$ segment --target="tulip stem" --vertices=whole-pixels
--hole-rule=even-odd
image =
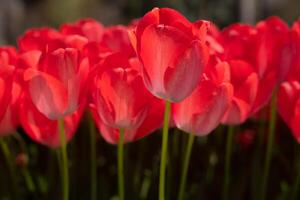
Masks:
[[[268,178],[269,174],[270,163],[272,155],[272,151],[274,140],[274,136],[276,121],[276,96],[273,96],[271,104],[271,117],[269,125],[268,140],[266,152],[266,156],[265,161],[263,174],[262,181],[261,196],[261,200],[263,200],[266,198]]]
[[[96,200],[97,198],[97,161],[96,144],[96,137],[95,126],[90,112],[89,126],[90,132],[90,140],[91,160],[91,175],[91,200]]]
[[[61,149],[61,161],[62,167],[61,165],[62,174],[63,196],[63,200],[68,200],[69,198],[69,183],[68,164],[67,152],[66,141],[66,137],[64,124],[64,120],[62,119],[58,120],[58,122],[60,135]]]
[[[124,129],[121,128],[119,131],[120,136],[119,134],[118,149],[118,182],[119,196],[119,200],[124,200],[124,193],[125,195],[124,186],[124,154],[123,156],[124,150]]]
[[[159,187],[159,200],[164,200],[165,198],[165,177],[166,165],[167,157],[168,139],[168,129],[170,114],[171,107],[171,103],[167,101],[166,101],[165,105],[164,120],[162,138],[162,142],[161,159],[160,168]]]
[[[223,187],[223,199],[226,200],[228,199],[229,188],[230,180],[230,171],[231,165],[232,147],[234,131],[234,127],[233,126],[229,126],[228,128],[227,137],[226,145],[225,162],[225,169],[224,174],[225,172]]]
[[[18,188],[19,188],[17,184],[17,179],[15,167],[12,161],[12,159],[14,160],[11,156],[8,146],[3,138],[0,138],[0,143],[3,154],[5,158],[10,175],[12,179],[13,190],[12,194],[13,193],[14,198],[19,199],[20,199],[20,194]]]
[[[183,200],[185,195],[184,194],[186,183],[187,174],[190,160],[192,149],[195,137],[195,135],[193,134],[189,134],[188,141],[185,154],[183,165],[181,177],[180,187],[179,192],[178,200]]]
[[[295,200],[296,200],[298,195],[299,188],[300,182],[300,162],[299,157],[300,159],[299,155],[297,158],[298,158],[296,165],[296,169],[298,170],[296,179],[295,180],[294,184],[292,188],[292,198],[290,199]]]

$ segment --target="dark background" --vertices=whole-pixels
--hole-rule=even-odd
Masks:
[[[146,12],[155,7],[171,7],[178,10],[191,20],[204,19],[211,20],[221,27],[227,26],[231,23],[240,21],[254,24],[257,21],[265,18],[271,15],[277,15],[281,17],[289,23],[297,19],[300,14],[300,0],[0,0],[0,44],[14,44],[17,36],[21,34],[29,27],[49,26],[58,27],[61,23],[74,21],[83,17],[92,17],[101,21],[104,25],[123,24],[128,23],[131,19],[140,17]]]

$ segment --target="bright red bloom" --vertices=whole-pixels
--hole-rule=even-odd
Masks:
[[[15,67],[17,56],[16,51],[14,47],[1,47],[0,50],[0,105],[1,103],[0,112],[0,136],[3,136],[12,133],[16,127],[18,123],[17,104],[20,91],[20,86],[16,81],[17,77],[16,76]]]
[[[32,29],[26,32],[18,41],[21,52],[18,61],[18,66],[24,70],[25,89],[39,111],[52,120],[61,118],[76,111],[79,106],[83,101],[85,93],[89,70],[89,64],[88,59],[84,57],[80,51],[87,42],[87,39],[78,35],[65,36],[55,30],[48,28],[40,28],[38,29]]]
[[[163,8],[161,9],[155,8],[149,12],[139,21],[135,31],[130,33],[132,44],[134,45],[140,59],[143,64],[142,69],[144,82],[148,90],[154,95],[160,98],[173,102],[179,102],[191,94],[198,84],[203,70],[207,62],[208,56],[208,49],[205,43],[207,24],[203,22],[204,30],[198,28],[176,11],[168,8]]]
[[[32,57],[28,55],[25,57],[28,59],[32,58],[33,59],[27,62],[28,66],[24,73],[24,79],[27,83],[26,85],[27,91],[37,109],[49,119],[56,120],[72,113],[76,111],[82,102],[85,95],[86,86],[89,72],[89,64],[87,58],[81,58],[80,52],[78,50],[71,48],[59,48],[53,51],[49,51],[39,52],[40,56],[38,56],[36,51],[31,51]]]
[[[233,93],[233,89],[230,83],[230,73],[228,64],[225,62],[218,62],[214,59],[212,59],[206,69],[197,88],[193,91],[194,92],[180,103],[174,103],[172,106],[173,116],[176,126],[186,132],[200,136],[203,136],[208,134],[217,127],[231,102],[231,100]]]
[[[300,79],[300,55],[299,57],[300,51],[300,19],[298,19],[293,25],[291,31],[291,39],[293,42],[294,46],[294,53],[295,54],[289,55],[293,57],[293,61],[292,66],[287,76],[286,80],[291,81],[297,80],[298,82]]]
[[[64,41],[64,36],[60,33],[54,29],[53,29],[45,27],[43,28],[36,28],[30,29],[23,34],[18,40],[18,45],[21,52],[25,52],[33,50],[38,50],[43,51],[48,50],[46,51],[51,51],[60,47],[64,47],[65,46]]]
[[[153,99],[150,103],[149,109],[145,118],[141,124],[137,127],[133,129],[125,129],[124,136],[124,141],[127,142],[132,142],[140,139],[144,137],[145,137],[153,132],[157,129],[161,127],[163,120],[164,106],[164,102],[161,100],[154,98]],[[92,105],[91,108],[93,116],[93,118],[100,133],[107,142],[112,144],[116,144],[119,140],[119,129],[108,126],[104,123],[102,121],[94,105]]]
[[[298,143],[300,143],[300,125],[299,127],[300,121],[300,83],[297,81],[292,81],[288,82],[284,82],[280,87],[277,97],[277,105],[279,114],[292,131],[293,136],[294,136]]]
[[[231,104],[229,107],[222,120],[222,123],[229,124],[239,124],[244,122],[249,116],[257,94],[258,84],[259,80],[257,75],[250,64],[244,61],[240,60],[233,60],[229,62],[231,75],[231,83],[234,88],[234,93]]]
[[[271,17],[266,20],[260,22],[254,27],[248,25],[236,24],[230,26],[224,29],[218,37],[218,41],[223,45],[224,53],[220,55],[225,61],[238,60],[242,60],[248,63],[252,66],[253,70],[258,76],[259,80],[257,93],[251,109],[251,115],[257,112],[257,111],[268,103],[277,84],[283,80],[292,65],[294,54],[295,56],[294,46],[288,26],[283,21],[277,17]]]
[[[287,77],[287,81],[282,83],[279,89],[277,96],[277,103],[278,111],[280,115],[285,122],[290,128],[292,132],[293,136],[294,136],[298,143],[300,143],[300,98],[300,60],[299,56],[300,52],[300,19],[293,24],[292,31],[291,29],[295,53],[296,57],[293,57],[293,66],[290,71]]]
[[[101,119],[105,124],[111,127],[116,128],[133,129],[138,127],[143,122],[147,115],[149,109],[151,105],[151,100],[154,98],[146,89],[143,84],[142,78],[139,72],[140,63],[136,57],[128,58],[121,53],[117,53],[107,56],[102,64],[98,73],[96,76],[92,89],[94,104]]]
[[[128,29],[124,26],[119,25],[117,26],[112,26],[105,29],[101,42],[91,42],[86,45],[83,50],[84,55],[88,57],[90,61],[91,66],[95,66],[96,65],[100,62],[107,56],[113,53],[121,52],[125,56],[129,57],[136,56],[133,48],[131,45],[128,34]]]
[[[61,145],[60,138],[60,134],[57,120],[51,120],[46,117],[36,109],[36,107],[25,93],[21,98],[20,111],[20,118],[21,124],[27,135],[33,140],[39,143],[53,148],[57,148]],[[66,141],[68,141],[72,138],[75,133],[81,118],[83,111],[83,106],[76,111],[71,115],[64,117],[64,125],[65,131]]]
[[[20,100],[21,86],[15,81],[13,82],[12,93],[12,98],[10,102],[2,119],[1,121],[0,119],[0,134],[1,136],[13,133],[16,129],[19,123],[19,106]]]
[[[98,42],[102,41],[102,37],[104,32],[104,28],[102,24],[99,22],[93,19],[82,19],[72,24],[70,23],[63,24],[60,29],[60,32],[65,35],[79,35],[85,37],[91,42]]]

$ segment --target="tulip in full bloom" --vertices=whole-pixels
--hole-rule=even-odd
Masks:
[[[171,102],[179,102],[191,94],[198,84],[203,71],[208,59],[208,48],[205,43],[207,24],[203,22],[204,30],[197,27],[176,11],[168,8],[154,8],[153,10],[147,13],[144,17],[140,19],[136,28],[130,35],[132,43],[135,48],[142,63],[142,74],[145,86],[153,95]]]

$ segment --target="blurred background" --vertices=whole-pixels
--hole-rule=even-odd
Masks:
[[[127,24],[131,19],[140,17],[146,12],[154,7],[170,7],[178,10],[191,20],[204,19],[208,19],[216,23],[218,26],[223,27],[234,22],[240,22],[254,23],[271,15],[277,15],[281,17],[289,23],[291,23],[299,17],[300,13],[300,0],[0,0],[0,44],[14,44],[17,36],[21,34],[29,27],[50,26],[57,27],[64,22],[71,22],[83,17],[92,17],[101,21],[104,25],[121,24]]]
[[[253,24],[272,15],[278,15],[291,25],[300,15],[300,0],[295,0],[0,0],[0,45],[11,44],[16,44],[16,39],[29,28],[34,27],[49,26],[57,28],[64,22],[72,22],[85,17],[91,17],[100,21],[107,26],[117,24],[127,24],[133,19],[141,16],[154,7],[170,7],[178,10],[191,20],[204,19],[211,20],[221,28],[235,22],[243,22]],[[26,183],[26,172],[18,171],[19,181],[19,189],[23,199],[60,199],[60,177],[54,150],[50,152],[48,148],[34,143],[19,129],[19,134],[7,139],[11,150],[20,169],[27,167],[33,179],[34,187],[30,192],[30,183]],[[187,199],[219,199],[222,185],[225,142],[225,136],[226,127],[220,127],[207,137],[197,139],[192,156],[187,191]],[[159,131],[142,140],[125,146],[125,174],[128,199],[156,199],[158,176],[161,136]],[[254,199],[260,181],[258,175],[262,168],[264,149],[255,135],[259,126],[267,127],[267,121],[259,122],[255,120],[250,120],[236,131],[243,134],[237,134],[232,166],[233,180],[231,195],[234,199]],[[300,149],[284,124],[278,119],[280,123],[277,128],[276,147],[270,178],[269,195],[270,199],[285,199],[295,175],[294,168]],[[90,166],[88,127],[85,119],[81,124],[77,133],[68,146],[70,167],[71,189],[71,199],[88,199],[90,194]],[[115,199],[117,193],[116,170],[116,147],[106,144],[98,133],[97,138],[98,193],[99,199]],[[167,184],[167,200],[176,199],[179,176],[181,172],[180,168],[188,135],[172,129],[169,140],[169,159]],[[0,200],[8,200],[12,192],[10,176],[5,173],[9,170],[2,164],[4,159],[1,152],[0,157]],[[21,149],[22,145],[27,146],[27,150]]]

